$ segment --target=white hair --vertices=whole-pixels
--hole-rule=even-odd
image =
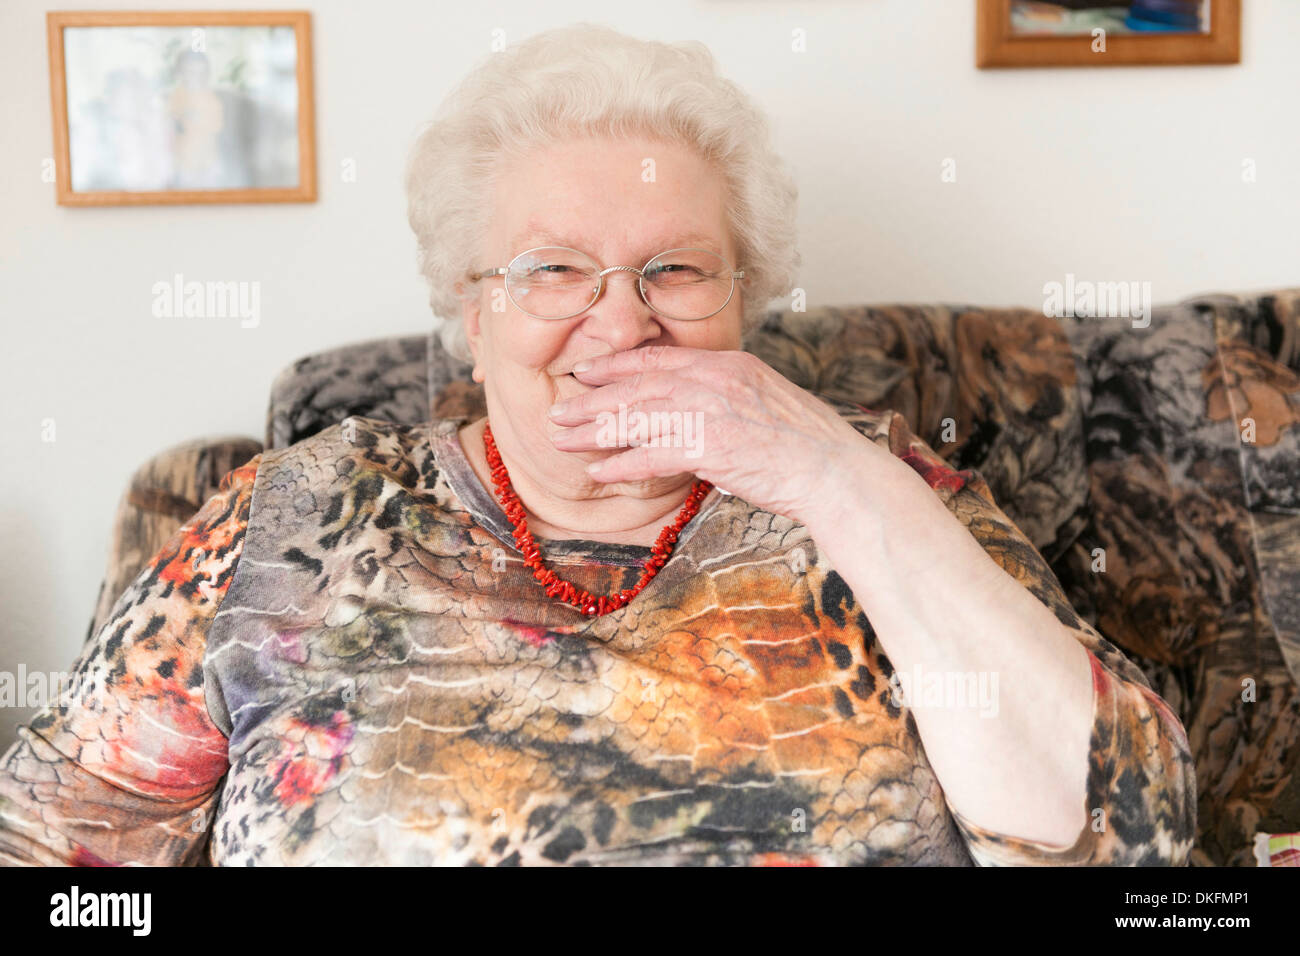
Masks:
[[[796,185],[770,144],[768,121],[740,87],[719,75],[712,53],[698,40],[672,44],[634,38],[602,25],[581,23],[540,33],[500,53],[493,53],[452,91],[412,146],[406,172],[408,219],[418,241],[419,269],[430,285],[430,306],[441,322],[439,333],[444,347],[457,358],[470,360],[460,300],[474,288],[463,281],[480,253],[490,225],[492,192],[500,169],[521,155],[575,137],[654,138],[688,146],[720,172],[727,186],[726,206],[739,269],[743,268],[742,333],[758,324],[772,299],[789,295],[800,260],[796,242]]]

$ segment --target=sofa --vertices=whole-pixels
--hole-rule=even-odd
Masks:
[[[946,305],[824,306],[801,311],[771,310],[743,345],[795,383],[819,395],[902,412],[912,429],[955,467],[979,470],[1001,506],[1044,555],[1078,612],[1140,665],[1153,688],[1175,709],[1187,730],[1198,773],[1198,824],[1192,866],[1296,865],[1295,850],[1268,857],[1265,833],[1300,846],[1300,840],[1300,596],[1300,289],[1200,296],[1154,308],[1145,327],[1123,318],[1055,318],[1033,309]],[[117,509],[106,573],[88,636],[96,633],[115,600],[143,565],[216,488],[222,476],[265,448],[285,447],[353,414],[411,424],[435,417],[484,414],[482,386],[471,382],[469,366],[449,355],[433,332],[357,343],[304,357],[283,371],[272,384],[264,436],[199,439],[160,453],[137,470]]]

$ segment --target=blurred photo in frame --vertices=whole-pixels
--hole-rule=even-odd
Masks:
[[[73,206],[316,201],[316,185],[310,19],[307,11],[57,12],[47,14],[57,202]]]

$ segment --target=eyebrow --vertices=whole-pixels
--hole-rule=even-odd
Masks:
[[[587,250],[593,245],[585,239],[566,236],[542,226],[531,225],[526,228],[511,241],[510,249],[516,250],[515,255],[527,249],[542,245],[558,245],[576,249],[591,255]],[[647,244],[655,251],[641,250],[646,253],[646,259],[669,249],[686,248],[705,248],[722,256],[720,245],[714,237],[698,232],[691,231],[685,234],[674,233],[672,238],[660,237]]]

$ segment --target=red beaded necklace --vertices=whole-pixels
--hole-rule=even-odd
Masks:
[[[562,579],[542,563],[540,551],[527,527],[525,511],[510,483],[508,473],[500,457],[489,425],[485,424],[484,442],[487,459],[498,498],[514,529],[513,536],[517,547],[524,555],[524,565],[534,569],[534,576],[545,589],[547,595],[572,605],[586,615],[599,616],[623,607],[643,589],[666,562],[674,549],[680,531],[697,512],[701,502],[713,486],[709,481],[695,480],[684,505],[674,521],[662,530],[649,558],[644,563],[645,571],[635,586],[606,596],[596,596]]]

